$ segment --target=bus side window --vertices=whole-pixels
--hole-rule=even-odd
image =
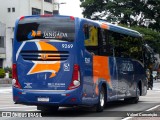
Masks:
[[[85,37],[89,39],[85,39],[85,45],[88,46],[98,46],[98,29],[97,28],[93,26],[89,26],[88,29],[89,32],[85,34],[89,36],[87,36]]]
[[[85,37],[84,44],[87,50],[93,55],[97,55],[98,53],[98,28],[94,26],[90,25],[90,26],[85,24],[83,30],[84,28],[84,35]]]
[[[84,29],[85,40],[89,39],[89,26],[88,25],[84,25],[84,26],[83,30]]]
[[[108,33],[106,29],[104,29],[98,28],[98,43],[99,55],[104,56],[108,56],[109,55],[109,51],[108,38]]]

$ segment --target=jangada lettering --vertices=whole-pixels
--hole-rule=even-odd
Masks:
[[[65,33],[58,31],[46,31],[43,33],[43,37],[46,38],[59,38],[59,39],[64,37],[68,37],[67,33]]]

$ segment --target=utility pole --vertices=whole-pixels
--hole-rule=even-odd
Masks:
[[[60,6],[62,4],[67,4],[64,2],[60,2],[62,3],[56,2],[52,4],[55,5],[56,5],[58,9],[56,11],[55,9],[53,13],[55,14],[59,14]],[[55,7],[54,6],[54,8],[55,8]]]

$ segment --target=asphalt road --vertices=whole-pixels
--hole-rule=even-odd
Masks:
[[[0,117],[2,114],[2,112],[6,112],[6,111],[10,112],[11,111],[12,116],[15,116],[14,118],[6,117],[0,118],[0,120],[8,120],[13,119],[17,120],[22,118],[16,118],[16,113],[15,115],[14,112],[19,113],[21,117],[25,112],[25,115],[30,115],[30,113],[37,113],[38,117],[41,116],[43,117],[41,118],[33,118],[40,120],[45,118],[46,119],[57,119],[55,120],[64,119],[74,119],[78,120],[81,119],[85,119],[90,120],[88,119],[94,120],[92,119],[101,120],[107,120],[105,119],[114,120],[120,120],[126,117],[127,117],[128,113],[141,112],[160,104],[160,95],[159,97],[160,91],[160,82],[156,82],[155,81],[153,90],[148,90],[148,92],[146,96],[141,96],[138,104],[130,104],[126,103],[122,100],[115,102],[108,103],[103,113],[97,113],[92,109],[94,108],[82,108],[78,107],[70,108],[60,108],[60,110],[56,113],[42,113],[42,112],[37,110],[36,107],[37,106],[30,106],[15,104],[14,103],[12,100],[12,92],[11,87],[1,87],[0,90]],[[31,115],[31,117],[27,119],[33,119]]]

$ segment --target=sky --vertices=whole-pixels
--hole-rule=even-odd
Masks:
[[[65,2],[67,4],[60,4],[59,10],[61,15],[68,15],[78,17],[83,17],[82,13],[82,9],[80,7],[80,0],[59,0],[59,3]]]

